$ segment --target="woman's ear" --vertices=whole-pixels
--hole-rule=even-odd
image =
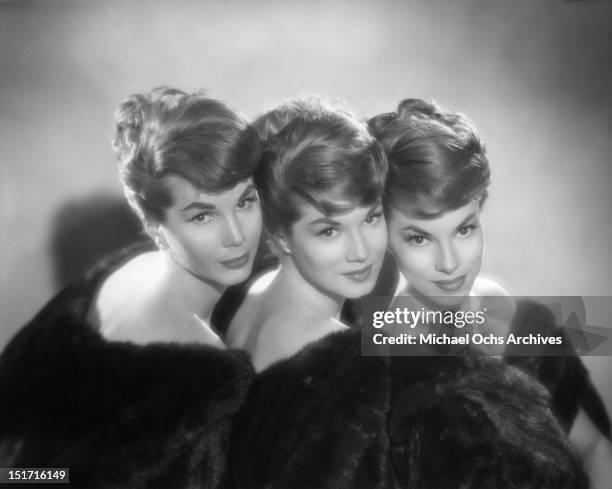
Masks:
[[[287,237],[285,233],[280,231],[275,233],[271,236],[273,241],[280,251],[285,255],[290,255],[292,254]]]
[[[161,224],[157,222],[153,221],[147,221],[145,224],[145,231],[153,240],[158,248],[161,250],[165,250],[169,247],[165,236],[163,233]]]

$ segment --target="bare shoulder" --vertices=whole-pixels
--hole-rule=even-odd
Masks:
[[[254,298],[255,297],[247,295],[231,321],[225,336],[225,342],[228,348],[234,348],[245,349],[248,338],[254,325],[254,321],[252,320],[256,306]]]
[[[275,277],[277,276],[280,269],[275,269],[270,271],[263,274],[257,278],[249,288],[248,295],[255,296],[263,294],[270,286]]]
[[[494,280],[480,276],[476,278],[476,279],[472,288],[472,295],[479,296],[509,296],[508,292],[497,282]]]
[[[100,299],[106,295],[112,295],[124,290],[133,288],[143,282],[148,280],[152,270],[155,269],[159,261],[159,252],[155,251],[151,251],[135,256],[120,267],[107,277],[101,287],[98,295]]]
[[[509,323],[514,316],[516,309],[516,303],[513,297],[509,295],[505,288],[494,280],[480,276],[476,279],[470,295],[482,297],[481,307],[485,307],[489,310],[489,315],[503,321]]]
[[[95,325],[105,323],[107,319],[115,315],[118,309],[124,307],[128,298],[133,302],[138,300],[136,292],[141,293],[144,285],[150,283],[151,275],[158,269],[159,257],[157,250],[135,256],[109,275],[103,283],[97,293],[89,313],[89,318]]]
[[[317,341],[334,332],[347,329],[348,327],[336,320],[330,319],[314,323],[294,314],[291,310],[281,308],[270,315],[262,326],[260,333],[251,351],[252,360],[256,371],[261,371],[277,361],[289,358],[297,354],[306,346]]]

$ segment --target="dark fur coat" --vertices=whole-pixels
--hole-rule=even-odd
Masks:
[[[611,438],[611,422],[602,399],[592,382],[589,373],[580,357],[566,349],[557,356],[553,350],[541,356],[513,356],[508,351],[505,359],[509,365],[513,365],[532,375],[547,388],[551,397],[553,411],[566,431],[570,431],[580,409],[584,411],[600,432],[609,439]],[[563,328],[556,324],[553,314],[548,308],[532,300],[522,300],[517,302],[517,310],[511,326],[511,331],[518,334],[539,333],[552,336],[564,336]],[[385,296],[390,304],[399,280],[399,272],[392,256],[387,253],[375,287],[369,296]]]
[[[218,486],[226,469],[230,429],[234,416],[242,404],[252,377],[251,363],[243,352],[222,350],[203,345],[162,343],[140,346],[126,342],[108,342],[84,319],[93,296],[103,278],[136,251],[130,250],[100,266],[87,277],[60,293],[14,337],[0,357],[0,467],[68,467],[72,486],[121,487],[131,488],[168,487],[214,488]]]
[[[478,355],[466,357],[419,357],[387,358],[361,356],[359,331],[349,330],[332,334],[306,346],[293,357],[279,361],[257,375],[234,430],[227,486],[233,488],[400,488],[436,489],[453,488],[554,489],[587,487],[587,480],[561,428],[550,410],[549,398],[544,388],[529,376],[499,360]]]
[[[506,362],[532,374],[547,388],[551,396],[553,411],[567,432],[569,432],[580,409],[582,409],[601,433],[610,440],[611,434],[610,419],[602,399],[592,382],[589,373],[580,357],[576,355],[571,346],[569,352],[564,345],[562,355],[554,355],[556,346],[552,346],[546,355],[533,357],[513,356],[511,351],[507,351]],[[552,312],[546,307],[533,301],[524,300],[517,303],[517,310],[511,327],[512,331],[519,334],[538,333],[551,336],[565,336],[562,326],[556,324]]]

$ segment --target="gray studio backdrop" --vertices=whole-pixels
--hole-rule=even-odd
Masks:
[[[87,253],[121,243],[111,239],[118,234],[133,232],[133,222],[123,216],[114,163],[109,146],[114,108],[126,95],[166,83],[191,90],[202,86],[227,99],[251,116],[291,95],[312,91],[344,100],[361,117],[393,109],[400,98],[411,96],[431,97],[448,106],[467,112],[481,129],[489,150],[494,178],[484,216],[487,234],[485,273],[499,280],[513,295],[547,295],[612,296],[611,216],[612,92],[612,1],[514,0],[402,0],[286,1],[274,0],[174,1],[22,1],[0,1],[0,348],[44,302],[87,263]],[[587,358],[587,362],[611,409],[611,358]],[[586,318],[602,326],[612,318]]]

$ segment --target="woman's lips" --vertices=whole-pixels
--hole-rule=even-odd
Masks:
[[[226,267],[232,269],[239,269],[243,267],[248,263],[249,259],[249,254],[248,252],[235,258],[219,262]]]
[[[446,292],[454,292],[460,289],[464,285],[466,277],[465,275],[450,280],[446,280],[432,281],[437,287]]]
[[[372,264],[367,266],[350,272],[343,273],[346,277],[354,281],[359,283],[364,282],[369,278],[372,270]]]

